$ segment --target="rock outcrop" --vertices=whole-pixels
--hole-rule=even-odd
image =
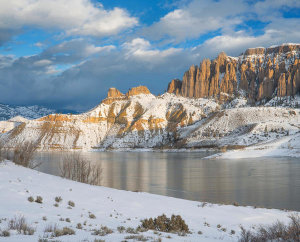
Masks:
[[[185,97],[200,98],[212,97],[222,102],[228,101],[241,94],[245,96],[251,103],[267,100],[275,96],[281,97],[286,96],[293,96],[300,91],[300,65],[299,61],[300,51],[300,44],[282,44],[284,45],[271,47],[266,49],[262,47],[247,49],[244,54],[236,58],[227,56],[223,51],[216,59],[212,60],[204,59],[199,66],[192,65],[184,75],[182,81],[176,79],[169,83],[167,92]]]
[[[167,93],[168,92],[169,93],[173,93],[177,95],[181,94],[180,93],[181,88],[182,86],[182,82],[178,79],[173,79],[168,85]]]
[[[129,90],[126,94],[127,97],[129,97],[141,94],[151,94],[149,90],[146,86],[137,86],[139,87],[134,87]]]

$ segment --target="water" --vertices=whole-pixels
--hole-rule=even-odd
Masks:
[[[200,158],[211,154],[207,152],[187,153],[183,152],[177,153],[145,152],[88,152],[81,155],[95,162],[101,162],[103,170],[102,177],[102,185],[109,187],[125,190],[146,192],[191,200],[231,204],[236,202],[242,205],[249,205],[261,207],[289,209],[300,211],[300,162],[299,158],[260,158],[225,160],[208,160]],[[37,153],[37,159],[43,162],[38,169],[43,172],[58,175],[60,174],[59,168],[59,164],[66,153],[52,152],[44,153]]]

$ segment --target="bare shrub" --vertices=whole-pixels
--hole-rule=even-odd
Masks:
[[[33,235],[35,231],[35,229],[33,227],[29,226],[24,216],[18,216],[20,217],[15,217],[9,221],[8,226],[9,230],[16,230],[18,233],[26,235]]]
[[[72,201],[68,201],[68,205],[72,207],[75,207],[75,203]]]
[[[52,233],[52,237],[58,237],[66,235],[74,235],[75,233],[76,232],[72,229],[67,227],[62,228],[64,229],[60,229],[56,227],[55,226],[55,230]]]
[[[129,239],[127,240],[142,241],[148,241],[148,238],[147,238],[142,235],[128,235],[130,236],[126,236],[125,238],[126,240]]]
[[[57,224],[49,224],[45,227],[44,232],[46,233],[50,233],[55,231],[56,229],[57,231]]]
[[[185,222],[181,217],[180,215],[172,215],[170,219],[167,216],[163,214],[164,215],[159,216],[156,218],[145,219],[141,221],[142,223],[141,227],[146,229],[155,230],[163,232],[182,233],[180,232],[188,233],[190,232],[188,227]]]
[[[39,204],[43,203],[43,198],[41,196],[37,196],[35,202],[37,203],[41,203]]]
[[[76,227],[78,229],[82,229],[83,228],[81,223],[78,223]]]
[[[4,146],[4,142],[2,141],[0,141],[0,162],[4,160],[5,159],[6,159],[7,154],[6,150]]]
[[[88,160],[83,157],[82,157],[80,153],[72,153],[71,155],[67,155],[64,157],[62,162],[61,162],[59,167],[60,171],[62,177],[76,181],[93,185],[99,185],[101,184],[101,180],[102,168],[101,163],[97,163],[93,164],[90,160]]]
[[[7,230],[3,230],[5,231],[0,231],[0,237],[9,237],[10,236],[10,232]]]
[[[55,197],[55,202],[57,202],[58,203],[62,201],[62,198],[60,196],[56,196],[58,197]]]
[[[119,233],[123,233],[126,229],[124,226],[120,226],[118,227],[117,228],[117,229]]]
[[[246,230],[245,228],[241,227],[241,232],[239,241],[241,242],[245,242],[268,241],[292,241],[299,242],[300,240],[300,219],[299,215],[295,214],[289,215],[290,221],[291,222],[287,225],[283,224],[283,223],[278,221],[272,225],[268,226],[262,226],[258,227],[255,231],[251,230]]]
[[[34,169],[38,167],[41,163],[39,163],[33,160],[33,158],[37,149],[37,145],[35,143],[31,142],[23,142],[25,143],[20,143],[16,145],[13,151],[12,160],[15,164],[23,166],[29,168]]]
[[[138,233],[137,229],[131,228],[133,227],[129,227],[127,228],[126,229],[126,233],[134,234],[138,234]]]
[[[101,226],[100,229],[96,230],[98,229],[93,230],[92,236],[93,235],[105,236],[105,235],[113,233],[113,232],[114,231],[109,228],[105,226]]]
[[[30,202],[34,202],[34,198],[31,196],[29,197],[28,198],[29,203]]]

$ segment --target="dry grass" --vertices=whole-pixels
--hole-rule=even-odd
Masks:
[[[261,226],[256,229],[256,231],[250,230],[246,230],[245,228],[241,227],[242,231],[241,232],[239,241],[242,242],[253,242],[276,241],[292,241],[299,242],[300,240],[300,219],[299,215],[295,214],[289,216],[291,222],[287,225],[283,224],[283,223],[278,221],[272,225],[268,226]]]
[[[72,153],[71,155],[67,155],[64,157],[62,162],[61,162],[59,167],[60,171],[60,175],[65,178],[80,182],[89,184],[94,185],[101,185],[101,180],[102,168],[101,163],[98,163],[94,164],[90,161],[82,157],[80,153]]]

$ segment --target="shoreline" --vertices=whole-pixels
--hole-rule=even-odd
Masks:
[[[26,219],[36,227],[36,233],[31,236],[14,233],[4,241],[12,241],[19,240],[30,241],[44,236],[45,225],[56,223],[60,227],[67,226],[72,228],[76,233],[75,235],[63,236],[55,239],[66,241],[78,240],[86,238],[92,241],[96,238],[108,241],[120,241],[131,234],[118,233],[116,227],[121,226],[137,228],[141,219],[159,216],[164,213],[168,216],[175,214],[181,215],[189,227],[192,233],[182,237],[176,234],[162,233],[158,235],[149,230],[139,234],[154,239],[160,237],[164,241],[217,241],[221,238],[225,241],[237,241],[240,231],[240,224],[249,229],[252,225],[271,224],[277,220],[288,222],[287,216],[292,213],[300,214],[295,211],[285,211],[277,209],[255,208],[248,206],[238,206],[207,203],[187,200],[141,192],[133,192],[97,186],[93,186],[76,182],[15,165],[10,161],[0,163],[0,206],[6,209],[0,212],[0,218],[8,220],[19,214],[23,214]],[[101,225],[106,226],[112,229],[114,233],[104,236],[93,236],[91,231]],[[30,196],[42,196],[43,204],[31,203],[26,199]],[[57,208],[53,206],[55,196],[61,196],[63,200]],[[76,229],[76,223],[88,221],[85,230]],[[70,200],[74,201],[75,207],[69,210],[66,202]],[[89,219],[89,212],[95,215],[96,219]],[[60,221],[60,218],[70,218],[70,222]],[[0,225],[2,229],[7,225],[3,219]],[[218,225],[224,227],[225,232],[219,229]],[[43,216],[47,216],[47,221],[42,220]],[[235,230],[235,234],[229,234],[231,230]],[[169,235],[173,239],[167,239]],[[201,236],[198,231],[202,232]]]

